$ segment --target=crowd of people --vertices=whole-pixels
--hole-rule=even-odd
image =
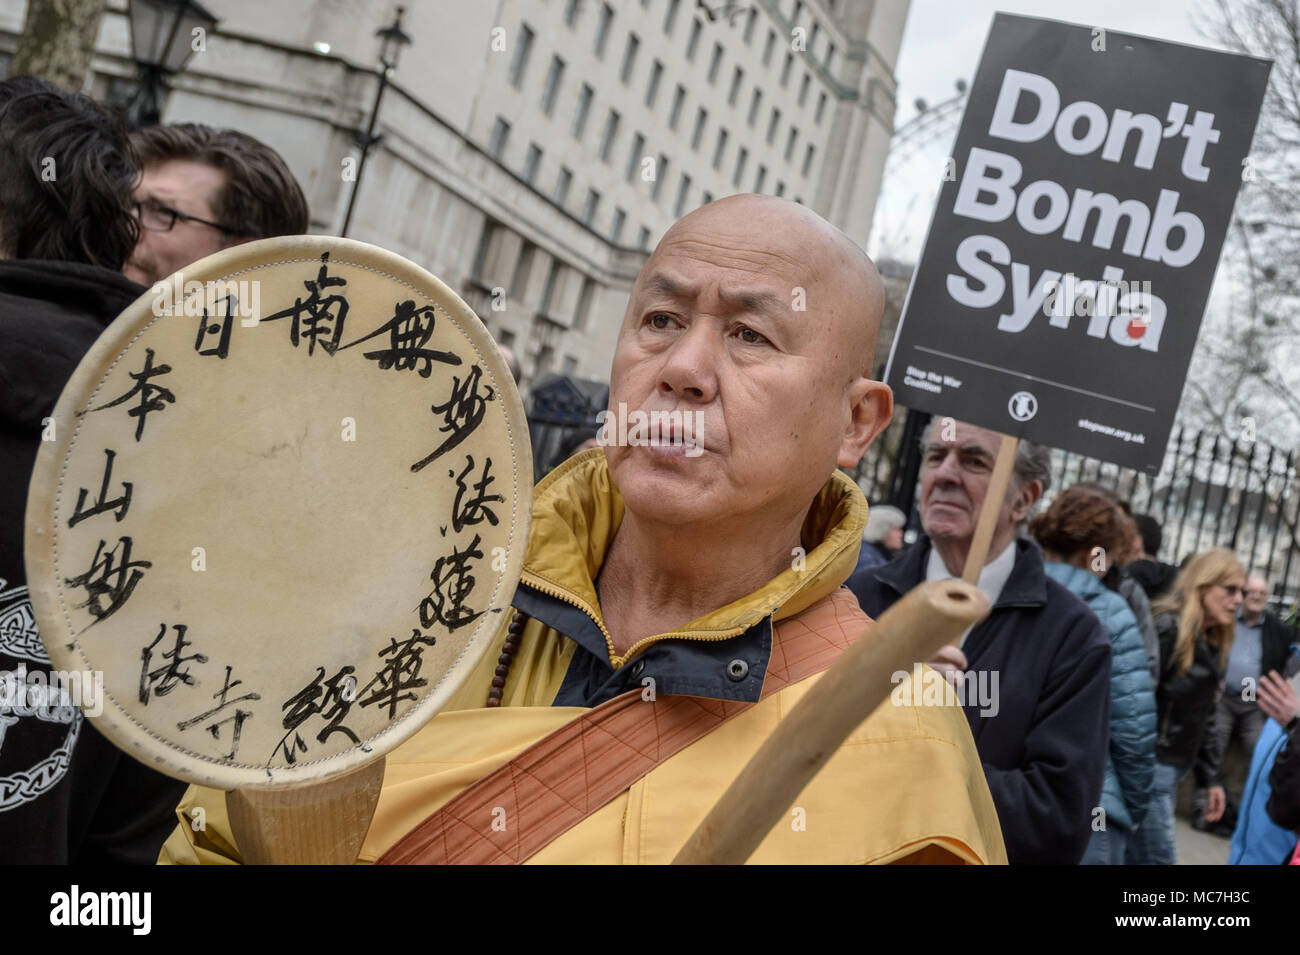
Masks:
[[[1175,811],[1179,785],[1191,771],[1196,780],[1194,827],[1233,838],[1230,861],[1274,864],[1298,860],[1293,744],[1300,736],[1300,658],[1294,629],[1267,611],[1268,582],[1247,574],[1233,551],[1217,547],[1191,556],[1178,567],[1159,561],[1161,526],[1097,484],[1077,484],[1060,492],[1042,514],[1026,517],[1051,484],[1045,450],[1022,441],[979,584],[994,607],[991,616],[930,662],[958,681],[988,669],[999,671],[1002,697],[995,713],[970,700],[964,704],[998,810],[1011,862],[1111,864],[1175,864]],[[919,540],[886,562],[861,567],[848,582],[866,611],[875,617],[920,581],[961,576],[993,467],[1000,436],[951,419],[933,422],[923,445]],[[1223,770],[1224,753],[1238,739],[1251,766],[1244,794],[1229,800]]]
[[[577,708],[600,712],[654,680],[658,693],[745,704],[718,729],[626,777],[620,796],[563,832],[548,835],[538,861],[665,861],[812,678],[917,583],[961,576],[992,475],[1000,436],[964,422],[937,418],[923,440],[918,540],[903,546],[904,513],[868,504],[846,475],[892,417],[890,390],[869,375],[885,297],[877,272],[858,247],[810,210],[775,197],[733,196],[690,213],[668,231],[635,281],[611,368],[610,407],[692,407],[709,418],[706,446],[698,461],[662,448],[579,448],[537,486],[524,578],[490,653],[444,712],[389,758],[389,771],[406,781],[399,800],[386,784],[361,859],[384,858],[426,814],[475,781],[433,772],[449,739],[482,739],[517,749],[544,729],[535,709],[549,707],[558,726]],[[1051,481],[1048,451],[1021,441],[978,583],[993,611],[928,663],[957,687],[976,681],[996,695],[907,712],[882,704],[801,795],[801,809],[835,824],[772,832],[754,858],[767,861],[1166,864],[1176,861],[1174,815],[1178,783],[1194,769],[1203,825],[1219,825],[1228,808],[1221,754],[1236,739],[1253,753],[1250,774],[1239,800],[1232,861],[1281,863],[1296,854],[1300,702],[1290,678],[1298,664],[1289,630],[1265,610],[1269,587],[1225,549],[1196,554],[1180,569],[1159,562],[1159,527],[1098,486],[1071,486],[1034,514]],[[44,427],[63,386],[103,329],[152,282],[232,244],[308,231],[307,201],[276,151],[244,134],[186,123],[128,133],[93,101],[26,77],[0,81],[0,614],[26,624],[0,631],[0,668],[48,666],[28,603],[23,557],[25,493]],[[22,783],[0,789],[0,859],[9,862],[155,862],[221,862],[239,858],[217,794],[164,777],[118,751],[75,711],[66,725],[0,713],[0,777]],[[820,307],[798,317],[776,306],[796,284]],[[185,823],[203,805],[213,823],[202,831]],[[41,176],[52,157],[58,181]]]

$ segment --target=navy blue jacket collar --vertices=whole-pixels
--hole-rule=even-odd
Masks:
[[[1044,606],[1047,602],[1047,580],[1040,551],[1034,541],[1019,536],[1015,542],[1016,554],[1013,569],[993,609],[1009,607]],[[868,571],[879,581],[901,596],[924,580],[931,544],[929,537],[923,534],[894,561]]]
[[[772,649],[773,632],[771,615],[764,617],[739,636],[719,641],[687,640],[665,640],[651,645],[634,660],[615,671],[610,665],[605,639],[597,624],[579,608],[520,583],[512,603],[515,608],[571,639],[578,645],[553,705],[596,706],[630,689],[644,688],[651,679],[655,694],[675,694],[754,703],[760,696]]]

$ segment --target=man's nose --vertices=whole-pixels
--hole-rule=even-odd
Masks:
[[[935,470],[935,480],[947,483],[961,483],[961,470],[955,453],[951,452],[945,454],[942,460]]]
[[[717,391],[717,367],[722,358],[725,346],[712,322],[696,320],[680,335],[667,352],[660,373],[659,392],[694,401],[707,402],[713,400]]]

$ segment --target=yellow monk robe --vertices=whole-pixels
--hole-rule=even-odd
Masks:
[[[896,706],[887,700],[848,738],[750,859],[759,863],[958,862],[1006,863],[1000,828],[966,718],[959,706]],[[372,862],[442,804],[584,710],[552,706],[577,644],[534,618],[525,629],[499,709],[482,708],[505,634],[504,624],[492,649],[446,710],[388,756],[383,791],[359,861]],[[667,863],[774,727],[805,693],[816,692],[816,676],[774,693],[659,765],[629,789],[534,855],[533,863]],[[733,638],[770,615],[779,634],[797,616],[854,636],[870,624],[842,585],[856,561],[867,505],[854,483],[837,472],[818,495],[803,529],[805,565],[784,571],[756,592],[669,633],[644,640],[619,657],[610,650],[610,665],[620,667],[660,639],[721,640]],[[593,582],[624,513],[622,502],[610,482],[602,451],[594,450],[567,461],[538,485],[523,584],[584,610],[604,632]],[[178,809],[179,825],[162,849],[160,863],[226,863],[239,860],[224,809],[224,793],[191,787]],[[202,831],[193,825],[199,807],[204,810]]]

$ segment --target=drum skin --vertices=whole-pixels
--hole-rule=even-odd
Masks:
[[[104,683],[97,728],[134,757],[176,778],[224,789],[319,782],[364,766],[414,734],[450,697],[499,631],[518,582],[528,535],[533,466],[522,403],[505,364],[482,322],[446,285],[408,260],[364,243],[331,237],[297,236],[257,241],[222,251],[153,286],[109,327],[81,362],[50,418],[28,492],[26,558],[31,598],[43,640],[66,685]],[[89,716],[99,705],[79,698]]]

